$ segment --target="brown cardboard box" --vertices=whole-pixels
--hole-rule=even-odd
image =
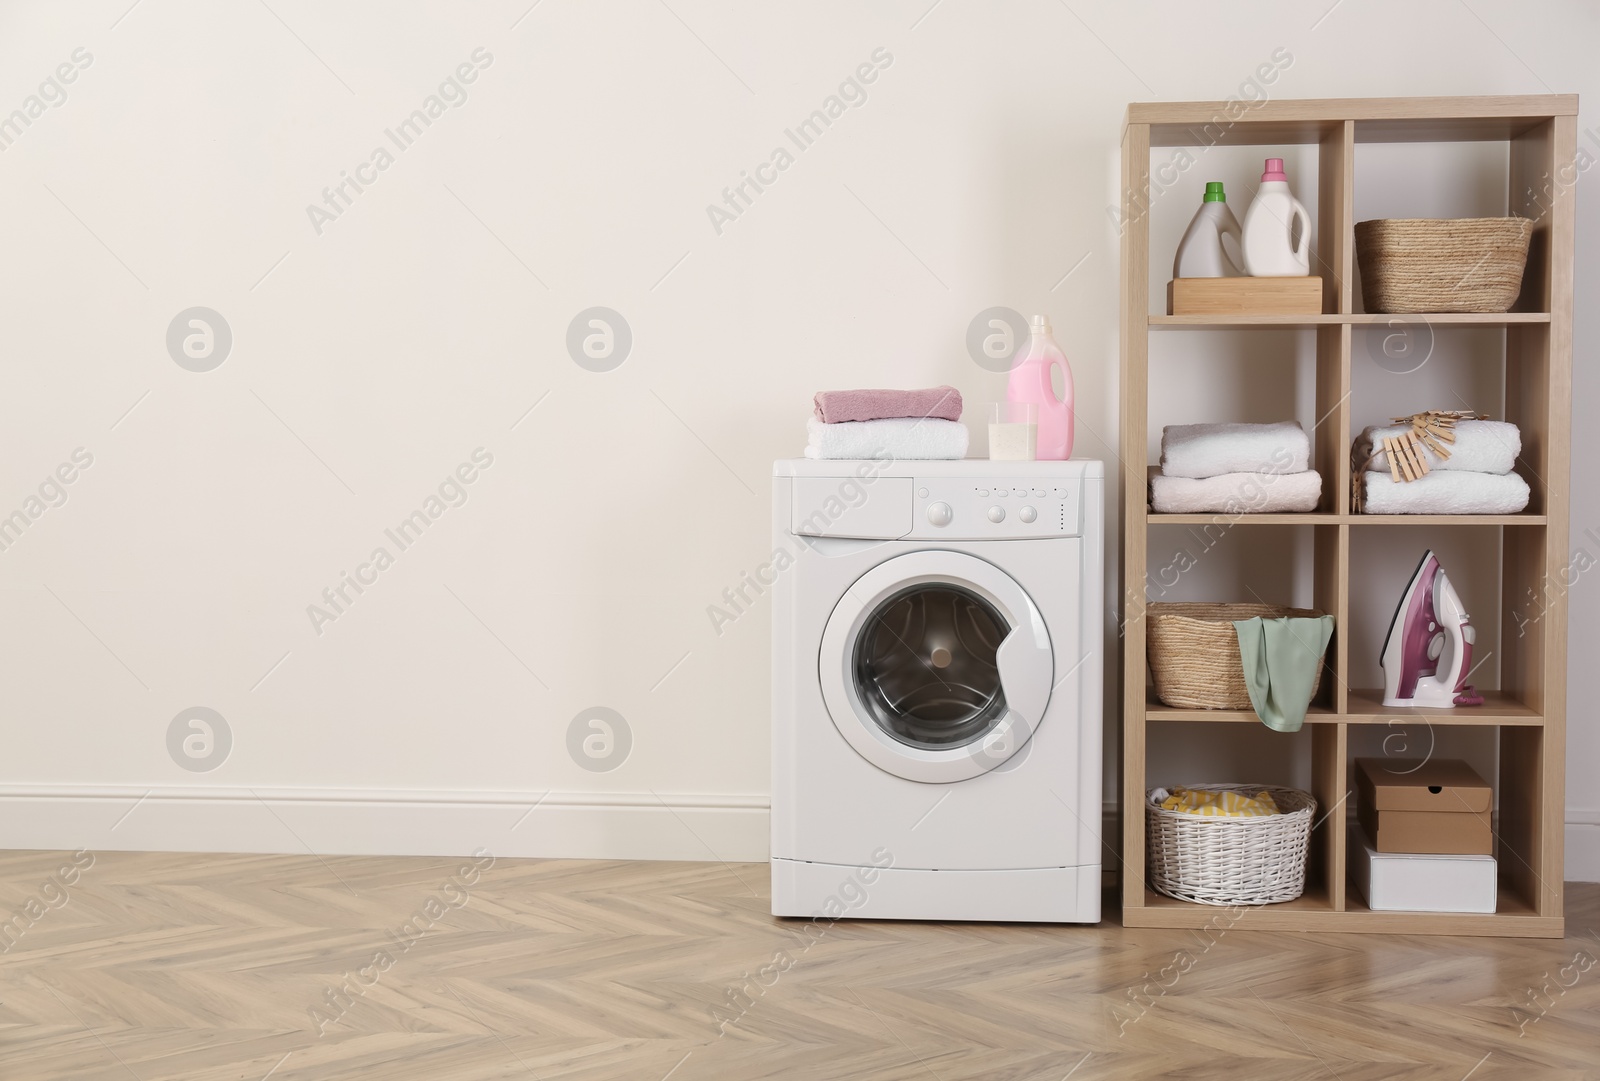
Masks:
[[[1381,758],[1357,760],[1358,820],[1378,852],[1393,853],[1493,855],[1493,839],[1490,822],[1492,802],[1491,787],[1461,760],[1405,760]]]

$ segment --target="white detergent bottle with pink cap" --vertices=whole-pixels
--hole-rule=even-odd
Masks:
[[[1074,386],[1070,367],[1064,353],[1054,340],[1048,317],[1035,314],[1030,323],[1030,339],[1026,351],[1010,370],[1006,400],[1016,403],[1031,403],[1037,406],[1037,433],[1035,457],[1039,460],[1065,460],[1070,458],[1074,439]],[[1058,365],[1063,377],[1063,395],[1058,397],[1053,386],[1052,371]]]
[[[1265,277],[1304,276],[1309,274],[1310,219],[1305,208],[1290,192],[1281,158],[1266,159],[1260,187],[1248,210],[1242,228],[1242,246],[1247,275]],[[1294,222],[1299,219],[1298,244],[1294,239]]]

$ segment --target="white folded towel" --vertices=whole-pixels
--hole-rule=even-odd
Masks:
[[[1154,513],[1213,513],[1236,514],[1306,512],[1315,510],[1321,493],[1321,476],[1313,470],[1288,473],[1235,472],[1207,478],[1189,478],[1154,475],[1150,476],[1151,508]]]
[[[1168,477],[1205,478],[1237,473],[1267,473],[1290,474],[1308,471],[1310,458],[1309,438],[1297,422],[1285,421],[1271,424],[1232,423],[1177,425],[1164,427],[1162,438],[1161,473]]]
[[[1522,512],[1529,502],[1530,491],[1528,483],[1519,475],[1437,471],[1408,482],[1395,483],[1388,472],[1369,472],[1365,474],[1364,513],[1375,514],[1511,514]]]
[[[966,454],[969,443],[969,432],[962,422],[927,418],[900,418],[827,424],[812,416],[807,422],[808,442],[803,456],[813,459],[855,459],[888,458],[909,460],[962,459]]]
[[[1462,420],[1454,427],[1455,443],[1445,443],[1450,452],[1449,459],[1442,459],[1423,442],[1423,455],[1432,470],[1509,474],[1522,447],[1518,425],[1503,421]],[[1409,424],[1366,427],[1355,442],[1353,452],[1355,467],[1386,473],[1390,468],[1387,456],[1381,449],[1383,439],[1402,435],[1412,429]],[[1368,466],[1367,461],[1375,450],[1378,454]]]

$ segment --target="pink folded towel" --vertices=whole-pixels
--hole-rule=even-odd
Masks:
[[[866,389],[818,392],[814,397],[815,417],[827,424],[887,419],[926,418],[960,421],[962,412],[962,397],[959,391],[949,385],[916,390]]]

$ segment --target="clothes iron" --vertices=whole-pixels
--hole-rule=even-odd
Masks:
[[[1384,705],[1390,707],[1445,707],[1481,704],[1482,700],[1465,682],[1470,666],[1475,633],[1459,597],[1431,549],[1425,552],[1397,607],[1384,643],[1380,661],[1385,673]]]

